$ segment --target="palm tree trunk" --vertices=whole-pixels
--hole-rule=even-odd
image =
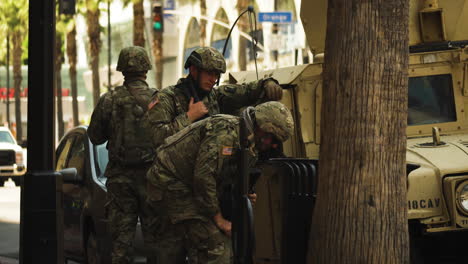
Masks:
[[[64,134],[63,108],[62,91],[62,86],[61,71],[63,59],[62,47],[63,37],[62,33],[56,32],[56,44],[55,49],[56,54],[55,61],[56,94],[56,98],[57,110],[56,108],[57,116],[58,134],[58,138],[62,138]]]
[[[73,29],[67,33],[67,46],[66,50],[70,67],[69,68],[69,73],[71,84],[72,103],[73,121],[74,126],[79,126],[79,117],[77,97],[78,96],[77,89],[77,72],[76,68],[77,60],[76,32],[76,24],[73,24]]]
[[[156,70],[155,68],[156,79],[157,89],[160,90],[164,87],[162,87],[163,66],[163,41],[162,32],[155,32],[153,35],[153,57],[154,55]]]
[[[16,135],[17,141],[22,142],[22,128],[21,107],[21,103],[20,96],[22,79],[21,66],[22,45],[23,37],[20,31],[16,31],[12,33],[13,51],[13,72],[14,78],[15,100],[15,108],[16,130]]]
[[[407,119],[408,51],[408,22],[409,0],[352,0],[348,1],[328,0],[328,9],[324,67],[323,72],[323,102],[322,109],[321,136],[318,194],[311,227],[308,263],[360,263],[383,263],[392,264],[409,263],[409,250],[406,193],[406,133]]]
[[[206,24],[207,24],[206,20],[202,18],[201,20],[200,18],[200,45],[201,47],[205,47],[206,43]],[[200,5],[201,15],[206,17],[207,13],[206,0],[200,0]]]
[[[137,0],[133,2],[133,13],[134,17],[133,24],[133,43],[136,47],[137,46],[145,47],[144,26],[145,28],[144,13],[143,4],[143,0]]]
[[[100,88],[99,65],[99,54],[102,43],[100,37],[100,28],[99,19],[100,13],[97,2],[92,0],[86,0],[87,10],[86,19],[88,27],[87,30],[89,41],[89,51],[91,59],[90,64],[92,72],[93,101],[93,105],[96,106],[100,96]]]

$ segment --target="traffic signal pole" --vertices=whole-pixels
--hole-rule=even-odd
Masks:
[[[54,60],[55,26],[55,0],[30,0],[29,5],[29,26],[28,97],[28,149],[27,172],[23,179],[21,194],[20,257],[20,263],[24,264],[45,263],[49,264],[63,263],[63,221],[61,199],[61,177],[54,170],[54,141],[55,137],[54,114]]]
[[[155,65],[156,69],[155,69],[157,89],[160,90],[162,89],[163,66],[163,40],[164,24],[164,20],[163,7],[162,2],[158,1],[154,1],[152,7],[152,17],[153,25],[152,24],[153,31],[153,56],[155,60]]]

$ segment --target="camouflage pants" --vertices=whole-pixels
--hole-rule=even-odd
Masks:
[[[148,220],[148,215],[149,209],[146,203],[146,168],[140,168],[111,177],[106,181],[108,201],[106,208],[110,231],[112,239],[112,264],[122,264],[133,263],[132,257],[133,255],[133,243],[135,235],[138,218],[140,218],[141,226],[145,244],[150,248],[154,248],[155,241],[152,235],[154,233]],[[147,256],[147,263],[155,263],[154,256]]]
[[[158,242],[156,245],[156,255],[158,264],[164,264],[168,263],[175,264],[182,264],[187,263],[187,257],[190,264],[228,264],[232,263],[232,258],[231,239],[222,233],[214,224],[211,220],[205,219],[193,219],[184,221],[173,225],[168,219],[164,220],[160,219],[156,237]]]

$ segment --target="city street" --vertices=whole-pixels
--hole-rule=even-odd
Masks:
[[[19,255],[19,243],[20,221],[20,187],[16,187],[12,181],[5,181],[5,187],[0,187],[0,234],[2,234],[0,241],[0,257],[8,257],[11,258],[18,259]],[[6,263],[0,258],[0,264]]]

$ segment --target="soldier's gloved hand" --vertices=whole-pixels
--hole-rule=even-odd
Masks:
[[[283,91],[280,85],[279,85],[274,81],[270,79],[271,80],[266,80],[264,83],[264,87],[266,95],[266,99],[274,101],[278,101],[281,100]]]
[[[207,108],[202,101],[201,101],[194,103],[194,99],[193,96],[190,100],[187,114],[188,118],[191,122],[193,122],[201,118],[207,114],[208,113],[208,109]]]

